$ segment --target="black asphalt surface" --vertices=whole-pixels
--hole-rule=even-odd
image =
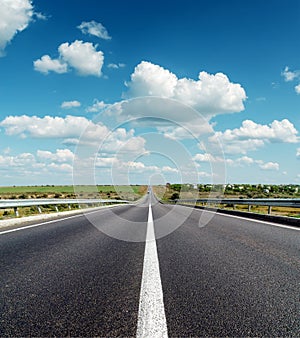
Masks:
[[[217,336],[250,337],[300,337],[300,232],[228,216],[215,215],[205,227],[198,227],[201,216],[206,220],[211,214],[203,217],[203,211],[195,209],[185,221],[186,208],[178,206],[177,211],[169,212],[168,220],[175,223],[181,217],[184,224],[168,236],[157,240],[157,244],[169,337]],[[152,208],[156,229],[164,227],[166,210],[173,207],[158,204]]]
[[[199,209],[159,204],[150,193],[156,235],[165,310],[169,337],[201,337],[205,336],[224,337],[300,337],[300,231],[233,217],[209,213]],[[145,243],[148,208],[148,195],[139,204],[114,207],[111,212],[103,208],[87,216],[80,216],[54,222],[50,224],[1,235],[0,242],[0,337],[31,336],[134,337],[136,332]]]
[[[1,255],[0,272],[0,301],[1,305],[0,326],[0,337],[29,336],[43,337],[53,336],[59,337],[66,336],[99,336],[110,337],[135,335],[138,310],[144,251],[144,242],[136,243],[117,240],[106,235],[94,227],[84,216],[49,224],[0,236],[0,251]],[[103,209],[93,215],[102,221],[104,227],[108,223],[121,228],[125,226],[128,232],[137,230],[131,228],[127,222],[115,214]],[[114,212],[125,214],[130,220],[132,212],[136,216],[136,209],[141,210],[139,217],[141,230],[145,235],[148,207],[136,207],[125,206],[114,208]]]

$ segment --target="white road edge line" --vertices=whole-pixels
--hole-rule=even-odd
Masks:
[[[252,222],[279,227],[284,228],[300,231],[300,229],[299,227],[286,225],[281,224],[268,221],[259,220],[252,218],[248,217],[250,218],[239,216],[234,215],[219,213],[221,212],[215,212],[210,210],[200,209],[194,209],[196,210],[200,210],[205,212],[218,214],[219,216],[223,216],[233,218],[250,221]]]
[[[109,208],[114,207],[116,206],[114,204],[113,206],[105,208],[99,208],[96,210],[85,213],[84,212],[79,214],[62,218],[55,219],[39,223],[21,227],[7,230],[1,231],[0,229],[0,235],[23,230],[32,228],[44,225],[62,221],[78,217],[82,217],[86,214],[90,214],[98,212],[101,210],[105,211]]]
[[[138,318],[137,331],[136,338],[156,338],[168,337],[167,325],[163,300],[163,294],[160,274],[159,265],[153,220],[151,203],[149,203],[149,207],[146,238],[144,258],[142,279],[140,295]]]

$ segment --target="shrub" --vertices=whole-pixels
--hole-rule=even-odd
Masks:
[[[179,199],[179,194],[177,193],[173,193],[171,197],[171,200],[174,200]]]

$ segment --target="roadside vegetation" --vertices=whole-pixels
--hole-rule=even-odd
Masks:
[[[133,201],[137,200],[147,193],[147,186],[145,185],[119,186],[107,185],[87,186],[89,185],[77,186],[67,185],[63,186],[47,185],[41,186],[22,186],[0,187],[0,199],[37,199],[41,198],[76,199],[116,199]],[[25,207],[19,208],[19,217],[34,215],[39,213],[38,208],[34,206],[30,207]],[[14,209],[0,209],[0,220],[15,217]],[[42,213],[47,213],[56,212],[56,208],[53,204],[48,206],[40,206]],[[67,205],[59,205],[58,207],[59,211],[66,211],[70,209]],[[71,205],[71,209],[78,209],[78,205]]]
[[[121,199],[136,200],[146,193],[147,189],[147,186],[138,185],[128,186],[99,185],[95,186],[91,186],[87,185],[79,186],[68,185],[64,186],[46,185],[41,186],[22,186],[0,187],[0,199],[18,199],[41,198],[86,198],[109,199]]]
[[[161,200],[166,201],[174,201],[177,199],[226,198],[242,199],[259,198],[300,198],[300,185],[264,185],[260,184],[256,185],[246,184],[232,184],[222,185],[200,184],[172,184],[168,183],[164,186],[159,186],[153,187],[154,192],[158,195]],[[272,214],[285,216],[300,217],[300,212],[299,208],[273,207],[272,210]],[[266,214],[268,213],[268,207],[262,206],[251,206],[251,212]],[[248,206],[244,205],[236,205],[236,210],[248,211]],[[216,207],[229,209],[233,209],[233,205],[221,205]]]
[[[196,195],[199,198],[222,198],[220,197],[229,198],[300,198],[300,185],[264,185],[260,184],[256,185],[246,184],[231,184],[223,185],[199,184],[195,185],[191,184],[173,184],[167,183],[166,186],[158,186],[153,188],[159,195],[163,194],[163,200],[176,199],[178,193],[182,199],[187,198],[191,198]]]
[[[173,201],[177,199],[218,198],[236,198],[240,199],[247,198],[300,198],[300,185],[270,185],[232,184],[222,185],[200,184],[172,184],[168,183],[164,185],[153,186],[154,193],[163,201]],[[101,199],[119,199],[133,201],[137,200],[147,193],[147,185],[116,186],[110,185],[104,185],[90,186],[86,185],[78,186],[67,185],[63,186],[47,185],[41,186],[22,186],[0,187],[0,199],[30,199],[46,198],[77,199],[75,198],[86,199],[92,198]],[[296,208],[292,208],[272,207],[272,214],[289,216],[300,217],[300,210]],[[28,207],[19,209],[20,216],[27,216],[39,213],[37,207]],[[10,209],[0,209],[0,219],[4,219],[14,217],[14,210]],[[259,206],[251,206],[251,212],[262,213],[268,213],[267,207]],[[51,205],[41,207],[43,213],[56,212],[56,207]],[[235,209],[248,211],[248,207],[244,205],[237,205]],[[67,205],[62,205],[57,207],[61,211],[69,210]],[[217,207],[225,207],[228,209],[233,209],[232,205]],[[72,204],[71,208],[75,209],[79,207]]]

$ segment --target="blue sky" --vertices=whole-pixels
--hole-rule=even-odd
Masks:
[[[190,1],[126,1],[66,0],[0,0],[0,185],[95,183],[160,183],[167,182],[300,184],[300,67],[299,52],[300,4],[298,0],[246,1]]]

